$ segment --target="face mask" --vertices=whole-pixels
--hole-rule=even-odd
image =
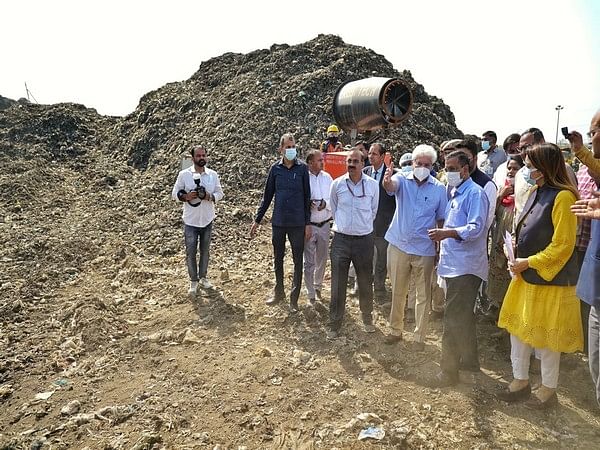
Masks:
[[[297,151],[296,148],[286,148],[284,153],[285,157],[288,161],[294,161],[297,155]]]
[[[452,187],[456,187],[460,184],[462,180],[460,172],[447,172],[447,177],[448,185]]]
[[[531,170],[530,168],[526,167],[524,167],[523,172],[523,176],[527,182],[527,183],[531,185],[535,185],[536,183],[536,179],[532,178],[531,175],[534,172],[538,170],[536,169]]]
[[[338,140],[338,137],[336,136],[332,136],[328,137],[328,139],[332,144],[336,144]]]
[[[485,140],[484,140],[482,141],[481,142],[481,146],[483,151],[488,151],[490,149],[490,145],[489,141]]]
[[[507,177],[505,183],[505,185],[509,186],[513,186],[514,184],[514,176],[513,178]]]
[[[415,167],[413,171],[415,177],[420,181],[422,181],[429,177],[430,171],[428,168],[424,167]]]
[[[413,171],[412,166],[408,165],[409,166],[403,166],[401,169],[402,172],[405,173],[411,173]]]

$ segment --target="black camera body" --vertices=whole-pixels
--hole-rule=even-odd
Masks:
[[[565,138],[566,139],[568,139],[569,133],[568,127],[562,127],[561,130],[561,132]]]
[[[206,198],[206,190],[204,186],[200,184],[201,180],[200,178],[196,178],[198,179],[194,179],[196,186],[192,191],[197,193],[197,195],[198,199],[203,200]]]

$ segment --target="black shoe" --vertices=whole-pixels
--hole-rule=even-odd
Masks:
[[[403,339],[402,335],[395,335],[389,334],[391,335],[387,335],[384,339],[384,343],[388,345],[396,344],[397,343],[402,341]]]
[[[458,384],[459,379],[457,374],[452,375],[448,372],[442,370],[438,374],[433,377],[429,378],[426,382],[429,387],[436,388],[440,388],[452,386]]]
[[[292,313],[297,313],[299,310],[298,304],[297,300],[295,301],[290,301],[289,308],[289,312]]]
[[[519,390],[515,391],[511,391],[507,388],[501,391],[496,393],[495,395],[498,399],[509,403],[513,403],[526,400],[530,397],[531,391],[531,387],[529,383],[527,386]]]
[[[533,396],[523,404],[525,407],[532,410],[546,410],[558,406],[558,399],[555,391],[546,401],[541,401],[537,396]]]
[[[339,338],[339,330],[335,329],[331,329],[329,330],[328,330],[326,335],[327,339],[336,339],[338,336]]]

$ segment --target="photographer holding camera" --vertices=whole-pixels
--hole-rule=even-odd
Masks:
[[[210,289],[213,285],[206,279],[209,257],[209,248],[212,230],[212,224],[215,217],[215,203],[221,200],[224,196],[217,172],[206,167],[207,159],[207,151],[202,145],[196,145],[190,151],[192,158],[193,166],[179,172],[177,179],[172,191],[172,198],[183,203],[183,215],[187,268],[191,283],[187,293],[195,297],[199,283],[203,289]],[[198,265],[196,255],[200,241],[200,257]]]

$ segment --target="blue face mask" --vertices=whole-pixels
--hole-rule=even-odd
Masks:
[[[482,141],[481,142],[481,146],[483,151],[488,151],[490,148],[491,147],[489,141],[485,140],[484,140]]]
[[[535,185],[537,180],[531,177],[532,172],[534,172],[538,170],[539,169],[534,169],[532,170],[529,168],[525,166],[523,169],[523,176],[527,183],[531,185]]]
[[[402,166],[401,171],[404,173],[410,173],[414,170],[413,169],[412,165]]]
[[[296,148],[286,148],[285,151],[284,155],[285,157],[288,161],[292,161],[296,159],[297,153],[297,152]]]

